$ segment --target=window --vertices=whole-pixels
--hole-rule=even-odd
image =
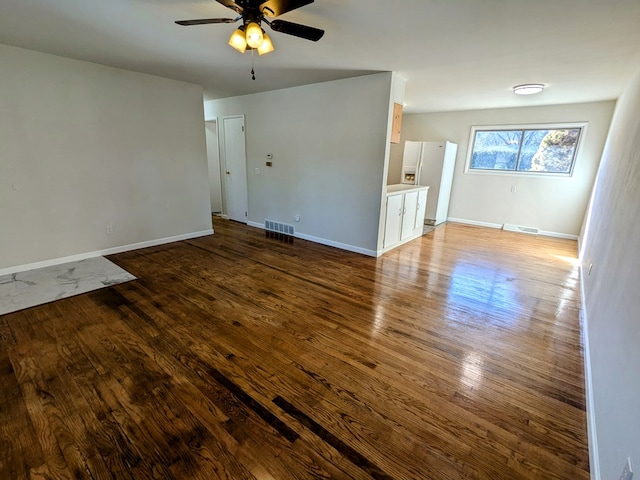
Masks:
[[[582,134],[587,124],[555,124],[551,125],[483,127],[473,127],[471,132],[469,157],[467,163],[467,171],[476,171],[531,174],[546,174],[571,175]]]

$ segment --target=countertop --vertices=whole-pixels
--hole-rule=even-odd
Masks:
[[[394,184],[392,185],[387,185],[386,190],[386,194],[404,193],[412,191],[416,191],[429,188],[430,187],[421,185],[399,184]]]

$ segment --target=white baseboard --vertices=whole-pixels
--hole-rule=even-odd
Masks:
[[[539,230],[539,235],[557,238],[564,239],[566,239],[578,241],[578,235],[566,234],[564,233],[547,231]]]
[[[338,242],[323,238],[296,232],[295,231],[294,237],[329,246],[352,252],[374,257],[378,256],[376,251]],[[246,224],[252,227],[259,228],[264,230],[264,224],[250,221]]]
[[[491,223],[472,220],[451,217],[447,217],[447,221],[454,223],[458,223],[470,225],[479,226],[497,229],[502,229],[504,224]],[[576,235],[562,233],[558,232],[546,231],[540,230],[537,235],[566,239],[574,240],[578,241],[578,236]]]
[[[89,258],[114,254],[144,248],[190,239],[213,234],[213,229],[209,229],[202,231],[196,232],[131,244],[100,250],[47,260],[0,269],[0,276],[41,268],[82,260]]]
[[[503,224],[490,223],[465,219],[449,217],[447,219],[448,222],[465,224],[470,225],[479,226],[497,229],[502,229]]]
[[[595,418],[595,411],[593,395],[593,391],[588,330],[588,317],[586,307],[585,296],[584,272],[582,262],[579,267],[581,295],[581,300],[580,317],[584,334],[584,343],[583,347],[584,351],[584,364],[586,408],[590,469],[591,480],[601,480],[598,445]]]
[[[377,252],[374,250],[366,249],[359,247],[330,240],[319,237],[298,233],[296,233],[295,236],[302,239],[329,246],[373,257],[377,257]]]

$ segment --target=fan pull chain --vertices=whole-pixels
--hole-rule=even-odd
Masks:
[[[251,73],[252,75],[252,80],[254,80],[256,79],[254,69],[254,49],[251,49],[252,65]]]

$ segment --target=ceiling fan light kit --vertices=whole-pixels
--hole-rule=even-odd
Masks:
[[[242,26],[235,30],[232,34],[229,40],[229,45],[241,53],[245,52],[247,47],[247,43],[245,34],[244,30],[244,26]]]
[[[256,49],[262,45],[263,41],[263,32],[261,27],[255,22],[249,22],[246,26],[245,32],[246,36],[246,42],[249,47]]]
[[[257,49],[259,55],[261,55],[272,52],[275,48],[269,36],[265,33],[263,35],[263,41],[259,47]]]
[[[229,45],[239,52],[244,53],[248,48],[257,50],[258,54],[261,55],[274,51],[275,49],[270,37],[262,30],[262,40],[258,46],[254,47],[249,44],[248,37],[245,33],[245,27],[243,26],[234,31],[229,40]]]
[[[221,23],[234,23],[242,19],[243,25],[234,31],[229,40],[229,45],[242,54],[248,49],[252,51],[256,49],[260,56],[275,50],[273,43],[261,26],[262,20],[274,31],[317,42],[324,34],[324,30],[308,26],[277,19],[269,21],[266,17],[275,17],[309,4],[315,0],[216,0],[217,2],[234,11],[239,15],[235,18],[218,18],[175,21],[179,25],[186,26]]]

